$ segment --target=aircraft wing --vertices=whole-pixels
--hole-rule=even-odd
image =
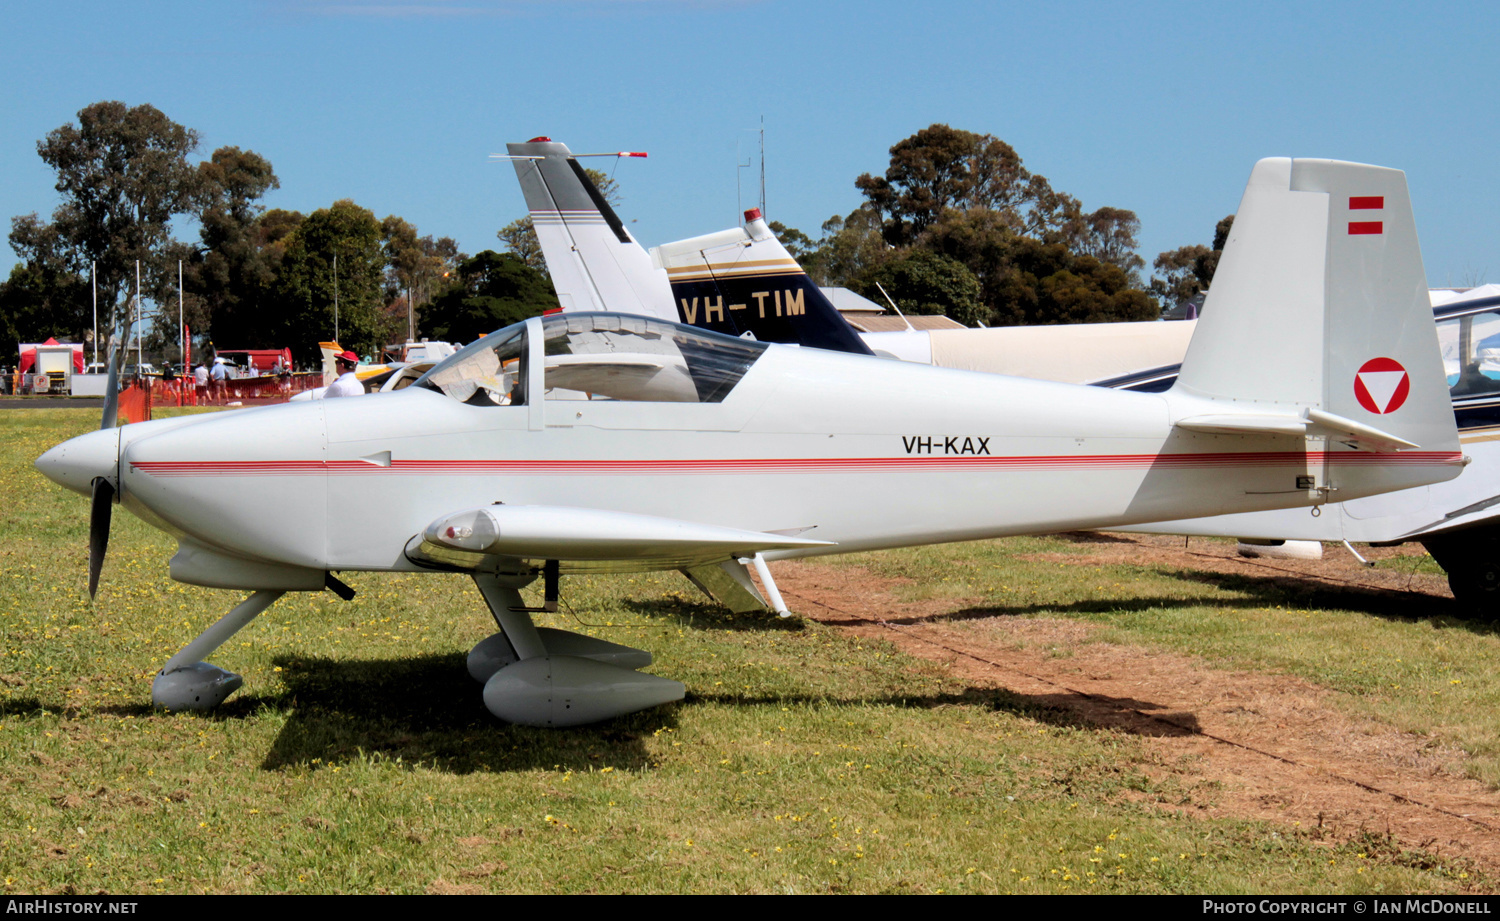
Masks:
[[[664,354],[604,353],[548,355],[546,359],[546,379],[550,387],[606,395],[614,399],[668,402],[697,402],[699,397],[690,372],[681,357]]]
[[[408,543],[407,556],[417,562],[442,568],[477,569],[503,558],[538,565],[547,560],[557,560],[563,572],[636,572],[697,567],[768,551],[832,546],[830,542],[633,513],[575,507],[494,505],[452,513],[436,520]]]

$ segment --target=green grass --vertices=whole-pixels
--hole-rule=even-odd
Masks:
[[[1171,807],[1213,795],[1160,777],[1140,739],[1086,726],[1006,692],[969,687],[938,667],[805,621],[731,616],[706,603],[677,575],[565,579],[564,600],[589,627],[562,613],[550,623],[649,649],[658,657],[651,670],[688,683],[686,702],[579,730],[550,732],[497,723],[462,667],[467,649],[494,629],[476,592],[458,576],[348,574],[358,598],[290,594],[211,658],[247,681],[214,715],[162,714],[149,709],[150,678],[162,662],[239,599],[167,579],[171,541],[123,512],[116,516],[100,599],[91,605],[85,594],[87,500],[46,483],[29,465],[44,449],[97,423],[82,410],[0,411],[0,636],[0,864],[5,892],[1165,892],[1460,892],[1486,882],[1461,863],[1368,840],[1338,844],[1266,824],[1185,817]],[[1291,640],[1254,652],[1267,633],[1295,631],[1348,612],[1277,614],[1250,590],[1148,572],[1057,571],[1017,555],[1070,549],[1060,540],[1019,540],[862,557],[859,563],[934,578],[929,588],[1025,615],[1055,612],[1109,624],[1115,637],[1163,645],[1213,640],[1216,656],[1254,668],[1318,671]],[[1332,683],[1371,705],[1405,700],[1358,672],[1358,651],[1328,651]],[[1383,631],[1433,631],[1414,619],[1362,616],[1368,643],[1383,656],[1399,655]],[[1465,693],[1482,694],[1490,682],[1464,664]],[[1449,674],[1413,664],[1410,682]]]

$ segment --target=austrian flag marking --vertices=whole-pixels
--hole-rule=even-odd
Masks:
[[[1410,381],[1407,371],[1399,362],[1387,357],[1378,357],[1365,362],[1356,373],[1354,388],[1356,398],[1361,406],[1371,413],[1384,414],[1394,412],[1402,406],[1409,395]]]
[[[1384,210],[1384,196],[1351,196],[1349,200],[1349,209],[1353,211],[1374,210]],[[1383,221],[1349,221],[1348,226],[1348,234],[1353,235],[1383,234]]]

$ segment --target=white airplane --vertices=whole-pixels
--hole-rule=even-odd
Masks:
[[[106,400],[105,428],[50,449],[35,464],[50,480],[92,497],[90,591],[98,580],[114,501],[178,539],[171,577],[194,584],[254,593],[165,664],[153,684],[153,702],[171,709],[215,707],[242,679],[202,660],[288,590],[353,592],[332,574],[350,571],[453,571],[470,573],[501,630],[475,647],[468,661],[495,716],[540,727],[584,724],[682,698],[683,684],[640,672],[651,654],[576,634],[536,628],[518,590],[541,576],[550,609],[563,572],[681,570],[731,604],[754,596],[746,565],[757,568],[774,610],[783,611],[764,560],[1137,523],[1226,512],[1305,507],[1451,479],[1464,465],[1453,422],[1403,173],[1338,161],[1269,159],[1255,165],[1204,317],[1173,389],[1156,395],[1004,377],[733,338],[649,317],[570,311],[515,324],[458,351],[406,389],[353,400],[315,401],[113,427],[113,400]]]
[[[880,355],[939,366],[1148,392],[1163,392],[1173,385],[1197,321],[867,333],[856,333],[774,237],[756,209],[746,213],[746,226],[671,243],[646,251],[637,244],[561,143],[540,138],[508,146],[562,303],[659,316],[768,341]],[[1455,597],[1480,614],[1491,614],[1500,587],[1500,426],[1500,291],[1481,289],[1465,295],[1430,293],[1462,443],[1474,465],[1466,476],[1442,484],[1329,505],[1314,516],[1303,510],[1280,510],[1158,522],[1120,528],[1140,532],[1233,537],[1254,542],[1361,542],[1383,544],[1419,540],[1445,570]]]

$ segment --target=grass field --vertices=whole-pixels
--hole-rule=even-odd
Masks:
[[[550,622],[653,651],[653,671],[688,683],[687,701],[588,729],[550,732],[498,724],[462,667],[468,648],[495,629],[474,589],[460,576],[347,574],[358,598],[290,594],[212,657],[247,683],[213,716],[153,713],[148,692],[155,669],[240,597],[170,582],[165,571],[173,542],[123,512],[117,514],[99,599],[86,596],[87,500],[45,482],[30,465],[45,448],[98,424],[92,411],[6,410],[0,420],[0,636],[0,859],[6,892],[1255,892],[1440,893],[1492,888],[1472,866],[1367,840],[1335,844],[1260,823],[1187,817],[1171,810],[1184,791],[1152,778],[1150,750],[1130,735],[1083,726],[1006,692],[970,687],[941,668],[807,621],[732,616],[705,602],[676,574],[564,580],[565,613]],[[1107,625],[1107,640],[1202,652],[1238,667],[1295,674],[1337,690],[1353,709],[1465,748],[1491,784],[1498,778],[1494,718],[1500,645],[1488,630],[1444,631],[1421,619],[1337,610],[1336,599],[1250,599],[1234,583],[1184,580],[1150,567],[1070,567],[1020,557],[1071,552],[1065,540],[1029,539],[860,556],[855,564],[916,579],[910,592],[970,598],[1026,616],[1064,616]]]

